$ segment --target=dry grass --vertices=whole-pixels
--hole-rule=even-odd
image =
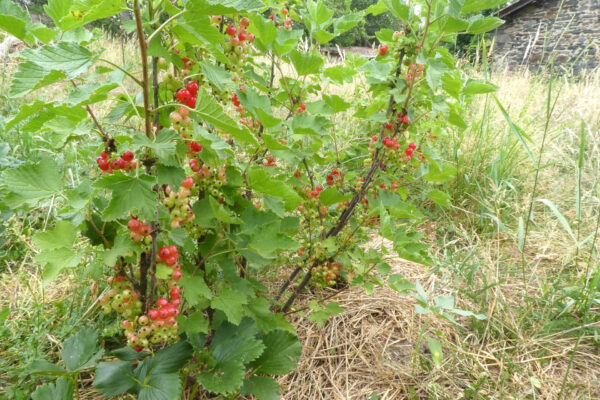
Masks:
[[[525,398],[556,399],[569,361],[570,354],[577,340],[576,336],[564,337],[566,332],[538,337],[495,337],[477,334],[465,319],[459,319],[459,326],[443,319],[426,317],[415,313],[415,300],[412,296],[400,294],[388,288],[379,288],[372,294],[365,294],[363,288],[351,288],[334,298],[346,312],[331,318],[322,329],[308,321],[308,315],[294,315],[292,319],[304,348],[298,370],[280,380],[284,399],[368,399],[376,393],[380,399],[458,399],[477,386],[480,398],[501,399],[521,399]],[[567,398],[580,399],[600,399],[600,388],[597,384],[600,374],[600,355],[594,345],[588,343],[579,346],[570,375]],[[439,286],[440,278],[424,266],[400,259],[392,254],[388,259],[394,273],[401,273],[411,282],[420,281],[430,296],[451,293],[451,288]],[[505,299],[509,295],[517,302],[523,288],[516,279],[514,284],[505,284],[497,295],[505,300],[497,306],[511,313],[518,308]],[[443,343],[444,361],[440,368],[434,368],[426,341],[421,338],[434,337]],[[491,310],[489,324],[511,323],[502,320],[504,313]],[[299,298],[298,308],[306,307],[311,297]],[[463,303],[458,305],[468,310],[471,305]],[[386,247],[391,247],[391,243],[384,240]]]

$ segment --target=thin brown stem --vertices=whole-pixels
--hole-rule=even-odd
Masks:
[[[311,170],[310,169],[306,160],[304,157],[303,161],[307,174],[310,180],[312,189],[314,190],[315,188],[315,184],[313,175]],[[322,233],[322,237],[325,238],[325,227],[323,217],[321,213],[321,208],[322,206],[320,200],[317,200],[318,214],[320,221],[321,226],[323,229]]]
[[[142,71],[142,84],[144,107],[145,133],[148,138],[152,138],[153,134],[152,135],[151,117],[150,119],[151,110],[149,94],[149,81],[148,64],[147,47],[140,8],[139,0],[134,0],[134,13],[136,21],[138,39],[141,53]]]
[[[104,130],[98,121],[95,115],[89,105],[84,106],[90,117],[98,129],[101,137],[106,144],[109,140],[109,136]],[[78,86],[76,82],[74,80],[70,80],[74,87]]]
[[[99,229],[93,220],[90,216],[86,215],[85,218],[90,224],[96,233],[99,235],[107,249],[111,249],[112,247],[107,239],[104,234],[102,230]]]
[[[350,202],[349,205],[339,218],[337,224],[329,230],[325,236],[325,238],[337,235],[346,225],[354,213],[357,205],[363,200],[377,171],[380,167],[380,161],[381,152],[379,148],[377,148],[373,156],[371,166],[366,176],[360,189]],[[392,93],[390,96],[386,113],[386,116],[389,120],[394,106],[394,97]],[[395,78],[396,78],[400,75],[401,67],[405,52],[403,50],[400,55],[396,70]],[[382,141],[385,131],[385,126],[381,126],[379,137],[380,142]],[[410,92],[408,93],[406,104],[407,104],[410,98]]]

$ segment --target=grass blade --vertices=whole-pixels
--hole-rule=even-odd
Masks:
[[[577,245],[579,246],[577,239],[570,225],[562,213],[558,209],[554,203],[547,199],[538,199],[537,201],[544,203],[552,211],[559,221],[565,230]]]
[[[525,150],[527,154],[534,164],[537,166],[535,158],[533,154],[527,145],[524,139],[522,130],[515,125],[511,119],[507,112],[498,99],[494,94],[493,97],[495,101],[507,122],[511,130],[515,135]]]

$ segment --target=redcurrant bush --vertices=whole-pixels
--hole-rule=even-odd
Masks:
[[[43,118],[54,126],[71,125],[79,134],[54,136],[78,150],[77,158],[85,160],[87,168],[60,165],[50,157],[6,171],[2,178],[8,193],[2,201],[14,209],[33,207],[51,199],[60,219],[54,227],[33,237],[46,281],[55,279],[63,269],[92,264],[100,269],[98,310],[114,327],[104,331],[106,359],[97,364],[94,385],[105,396],[118,396],[127,392],[144,398],[171,399],[179,396],[184,386],[228,397],[278,398],[280,390],[273,377],[293,370],[302,350],[293,327],[285,318],[297,299],[315,296],[322,304],[322,291],[362,285],[369,289],[387,282],[389,269],[382,255],[363,246],[375,232],[392,241],[400,257],[425,264],[431,263],[418,226],[426,219],[421,207],[448,206],[440,185],[453,179],[455,171],[436,151],[436,138],[464,128],[463,105],[469,95],[490,90],[491,85],[481,82],[464,92],[466,83],[449,51],[439,45],[471,25],[478,33],[498,27],[498,18],[461,14],[461,1],[383,1],[373,8],[336,18],[323,2],[246,1],[67,1],[68,7],[51,0],[47,9],[55,26],[43,29],[17,15],[0,19],[0,28],[35,46],[15,55],[21,62],[9,94],[20,98],[52,84],[69,83],[67,98],[48,101],[36,99],[5,124],[7,128]],[[368,12],[383,12],[387,8],[402,23],[403,30],[395,32],[385,28],[378,32],[379,55],[372,59],[349,55],[341,65],[328,65],[318,49],[360,22]],[[86,24],[127,10],[132,5],[139,65],[116,65],[105,60]],[[340,97],[327,90],[355,80],[355,96]],[[273,271],[288,272],[273,293],[266,288]],[[343,115],[360,135],[351,138],[336,124]],[[3,12],[15,13],[8,0]],[[94,135],[82,140],[81,131]]]

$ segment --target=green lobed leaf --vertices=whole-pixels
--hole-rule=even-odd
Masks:
[[[280,329],[269,332],[263,339],[266,348],[261,357],[252,364],[256,373],[262,373],[272,375],[283,375],[295,369],[297,362],[301,355],[302,347],[296,336],[293,334]]]
[[[483,33],[488,32],[495,29],[504,24],[504,22],[502,19],[492,16],[487,16],[482,18],[478,18],[471,21],[467,30],[468,33],[473,34],[479,34]]]
[[[248,303],[247,299],[245,295],[225,286],[223,287],[211,301],[211,306],[215,309],[223,311],[227,317],[228,321],[236,325],[239,325],[242,319],[244,309],[243,306]]]
[[[277,31],[278,31],[271,20],[264,18],[259,14],[251,14],[249,17],[251,23],[248,28],[249,32],[255,35],[255,44],[259,49],[263,51],[267,51],[275,40],[278,34]]]
[[[462,13],[469,13],[476,12],[493,8],[500,5],[507,3],[507,0],[465,0],[462,9]]]
[[[118,361],[114,362],[103,362],[98,365],[96,369],[93,384],[103,395],[110,397],[119,395],[129,391],[137,387],[136,381],[134,380],[132,364],[128,361]]]
[[[445,208],[447,208],[451,207],[452,203],[451,202],[451,196],[448,194],[439,190],[435,189],[433,190],[432,190],[427,193],[427,197],[435,203]]]
[[[135,215],[139,215],[144,219],[150,220],[154,218],[155,211],[158,204],[157,195],[152,189],[156,182],[156,178],[148,175],[132,176],[125,175],[121,171],[117,171],[112,174],[104,176],[95,182],[94,187],[106,189],[112,192],[112,196],[108,206],[103,213],[103,220],[110,221],[128,216],[130,214]]]
[[[66,378],[61,378],[56,381],[56,384],[48,384],[41,386],[37,387],[36,391],[33,393],[31,398],[34,400],[69,400],[73,399],[74,386],[71,380]]]
[[[180,283],[185,292],[186,298],[190,305],[194,306],[198,304],[205,299],[210,300],[213,296],[211,291],[206,284],[204,279],[200,271],[198,275],[192,276],[185,274]]]
[[[63,248],[46,250],[38,254],[34,259],[38,263],[44,265],[42,276],[43,282],[47,283],[56,279],[62,270],[78,266],[82,256],[81,254],[70,249]]]
[[[239,361],[231,360],[229,361],[220,362],[210,369],[204,371],[198,375],[198,380],[205,389],[211,392],[224,395],[233,393],[240,389],[243,383],[245,372],[244,365]]]
[[[150,378],[154,376],[168,374],[178,374],[180,370],[189,360],[193,356],[192,346],[185,341],[181,340],[179,342],[164,348],[158,351],[151,357],[146,359],[136,367],[134,373],[137,379],[141,382],[145,382]]]
[[[27,373],[31,374],[49,376],[66,376],[68,373],[64,368],[58,365],[51,363],[44,359],[37,359],[27,366],[26,371]]]
[[[269,176],[263,167],[256,166],[249,169],[248,180],[250,188],[260,193],[282,198],[285,202],[286,210],[290,211],[296,208],[302,201],[302,199],[293,188],[283,181]]]
[[[229,134],[241,143],[245,143],[257,145],[258,141],[246,127],[240,127],[236,121],[226,114],[224,112],[222,108],[208,92],[203,87],[198,91],[196,108],[191,115],[193,117],[198,117],[202,120],[211,124]]]
[[[29,32],[28,25],[33,24],[28,14],[28,13],[11,0],[0,0],[0,30],[4,31],[23,41],[31,41],[31,35]]]
[[[72,247],[76,239],[78,230],[71,222],[62,220],[57,222],[54,229],[35,233],[32,238],[34,245],[41,250],[50,250],[63,247],[68,248]]]
[[[84,327],[76,334],[67,339],[64,343],[63,348],[60,354],[62,359],[69,371],[75,371],[93,364],[98,360],[102,353],[98,352],[98,333],[93,327]]]
[[[253,395],[260,400],[279,400],[281,392],[280,387],[277,381],[271,377],[259,376],[254,376],[245,380],[241,391],[242,395]]]
[[[324,64],[323,58],[320,53],[314,52],[310,53],[306,52],[301,52],[297,50],[292,50],[289,55],[289,56],[296,71],[299,76],[303,76],[315,74],[319,73],[322,68]]]
[[[194,334],[203,333],[207,334],[209,331],[209,321],[204,317],[204,313],[201,311],[197,311],[187,316],[178,316],[177,320],[180,326],[180,330],[186,332],[186,334]]]
[[[44,9],[54,22],[62,31],[66,31],[80,27],[99,19],[110,17],[122,11],[122,9],[126,8],[126,4],[124,0],[49,0],[47,5],[44,6]]]
[[[84,47],[74,42],[60,42],[50,45],[45,45],[36,49],[26,49],[19,53],[19,57],[23,59],[34,63],[49,72],[54,70],[63,72],[69,79],[75,78],[81,74],[86,72],[93,62],[95,58],[94,54]]]
[[[409,19],[410,10],[410,6],[407,4],[406,0],[383,0],[383,4],[384,2],[393,15],[400,19],[405,21]]]
[[[257,359],[263,352],[265,348],[264,344],[258,337],[258,330],[253,320],[249,318],[244,318],[238,326],[228,323],[224,323],[217,328],[210,346],[213,358],[218,362],[224,362],[234,360],[239,361],[244,365]]]
[[[26,163],[16,168],[8,169],[3,172],[1,182],[5,185],[5,189],[10,195],[5,198],[5,202],[10,206],[18,207],[20,204],[25,203],[31,205],[57,194],[61,191],[62,183],[62,178],[59,173],[59,168],[55,161],[49,158],[43,158],[39,163],[35,164]]]
[[[141,386],[137,400],[175,400],[180,399],[181,389],[181,381],[179,373],[151,373]]]
[[[130,256],[134,254],[137,248],[136,243],[132,241],[129,237],[122,235],[118,235],[111,249],[105,250],[101,255],[102,260],[104,264],[109,265],[115,265],[119,257],[126,257]]]
[[[466,95],[472,95],[490,93],[496,92],[500,88],[492,83],[486,82],[480,80],[468,79],[463,88],[462,89],[462,93]]]

